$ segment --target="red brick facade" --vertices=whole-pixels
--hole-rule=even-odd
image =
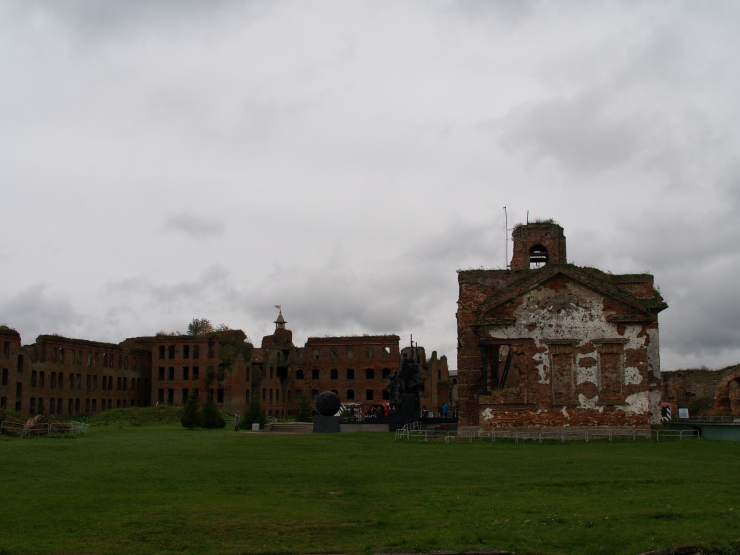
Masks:
[[[667,306],[653,286],[652,275],[615,276],[589,268],[578,268],[565,262],[565,238],[559,225],[549,223],[538,223],[514,228],[515,247],[510,270],[459,271],[458,330],[458,389],[461,425],[491,427],[610,426],[644,427],[659,421],[660,381],[657,314]],[[547,257],[547,263],[537,269],[530,269],[530,264]]]

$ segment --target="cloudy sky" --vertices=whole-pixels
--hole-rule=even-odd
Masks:
[[[310,335],[398,333],[456,361],[456,269],[505,266],[503,206],[508,206],[510,226],[529,217],[554,218],[566,229],[569,261],[619,273],[651,271],[671,307],[660,315],[663,369],[740,363],[740,134],[740,4],[736,2],[643,2],[379,1],[36,1],[0,3],[0,274],[0,322],[16,327],[27,344],[43,333],[117,342],[130,336],[185,329],[194,316],[240,328],[257,342],[274,328],[275,304],[281,304],[297,344]]]

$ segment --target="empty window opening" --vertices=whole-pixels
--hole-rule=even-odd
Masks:
[[[103,367],[107,367],[107,363],[108,361],[107,357],[107,353],[103,353],[102,359],[102,363]]]
[[[354,390],[350,389],[346,391],[348,392],[347,393],[346,396],[347,400],[354,400]]]
[[[338,351],[336,348],[332,348],[330,351],[330,356],[332,360],[336,360],[338,357]]]
[[[62,413],[62,399],[58,397],[57,402],[56,411],[58,415],[61,415]]]
[[[96,351],[93,355],[93,366],[96,367],[98,366],[98,354]]]
[[[168,378],[171,382],[172,381],[175,379],[175,368],[173,367],[169,367],[168,370]]]
[[[60,372],[58,375],[58,388],[59,390],[63,390],[63,373]]]
[[[269,399],[268,397],[269,402],[272,402],[273,398],[273,390],[271,387],[269,390]]]
[[[374,379],[374,369],[366,369],[366,379],[371,380],[369,379]]]
[[[372,359],[373,357],[373,349],[372,347],[368,347],[366,350],[366,358],[368,359]]]
[[[333,380],[337,380],[338,378],[338,370],[336,369],[331,369],[330,374],[331,379]]]
[[[217,388],[217,402],[219,403],[223,403],[224,401],[224,390],[223,388],[219,388],[218,390]]]
[[[291,398],[291,392],[289,389],[287,392],[287,401],[290,402]]]
[[[74,389],[74,374],[70,373],[69,376],[69,389]]]
[[[390,399],[388,391],[384,389],[382,392],[382,396],[383,400],[388,400]]]
[[[160,380],[164,380],[164,375],[165,377],[164,371],[165,373],[165,368],[163,367],[159,367],[158,370],[158,379]]]
[[[7,386],[8,382],[8,369],[3,369],[2,372],[2,384],[3,386]]]
[[[124,357],[123,362],[123,366],[124,370],[128,370],[128,357]]]
[[[369,389],[367,390],[366,391],[366,400],[368,400],[370,401],[374,399],[374,391]]]
[[[31,385],[32,387],[36,387],[37,385],[37,373],[35,370],[31,372]]]
[[[23,372],[24,368],[24,360],[23,355],[18,355],[18,359],[17,370],[19,372]]]
[[[116,408],[121,408],[121,401],[120,399],[116,401]]]
[[[184,404],[187,402],[188,398],[188,389],[182,389],[182,404]]]
[[[51,350],[51,358],[52,362],[56,362],[57,351],[55,347],[52,347]]]
[[[81,389],[81,381],[82,383],[81,376],[82,378],[81,374],[77,374],[76,377],[76,389]]]
[[[437,375],[438,382],[439,381],[441,381],[441,370],[438,370]]]
[[[302,369],[297,369],[296,372],[296,380],[303,380],[304,378],[304,373]]]
[[[9,345],[9,341],[4,341],[3,344],[3,353],[6,358],[9,358],[10,352]]]
[[[36,413],[36,405],[35,398],[31,397],[29,401],[30,402],[29,407],[29,414],[31,415],[35,415]]]
[[[44,371],[40,371],[39,374],[39,387],[44,387],[45,383],[45,373]]]
[[[199,359],[199,345],[194,345],[193,348],[193,359]]]
[[[92,376],[88,374],[86,377],[86,389],[89,390],[91,389],[92,380]]]
[[[388,379],[390,376],[390,369],[386,368],[385,367],[382,371],[382,375],[383,379]]]
[[[38,412],[39,414],[43,414],[44,412],[44,402],[43,398],[39,398],[38,401]]]
[[[183,345],[183,358],[185,359],[189,359],[190,355],[190,346],[188,345]]]
[[[209,340],[208,345],[208,358],[211,359],[215,357],[215,343],[213,340]]]
[[[174,403],[174,389],[170,388],[169,390],[168,388],[168,403],[169,405],[173,405]]]
[[[319,391],[315,389],[313,389],[312,392],[312,401],[314,401],[315,402],[318,397],[319,393]]]
[[[122,385],[122,381],[121,377],[118,377],[117,380],[116,390],[119,391],[121,391]]]
[[[262,390],[262,400],[266,400],[266,394],[267,396],[266,390],[264,387]]]
[[[199,368],[198,366],[194,366],[192,369],[192,379],[194,380],[198,380],[199,378]]]
[[[183,380],[188,380],[189,378],[189,367],[183,367]]]
[[[530,267],[534,268],[538,268],[544,266],[549,260],[547,249],[541,244],[537,244],[530,248]]]
[[[249,402],[250,400],[250,391],[248,388],[245,392],[245,398],[246,402]]]
[[[354,349],[352,348],[347,348],[347,358],[348,360],[352,360],[354,357]]]
[[[88,356],[87,365],[88,367],[92,366],[92,353],[90,352],[88,352]]]
[[[68,401],[68,405],[67,412],[69,414],[73,414],[73,399],[70,398]]]
[[[296,400],[300,402],[302,400],[303,396],[303,391],[301,390],[296,390]]]
[[[52,372],[50,376],[50,386],[53,390],[56,386],[56,373],[54,372]],[[6,385],[4,382],[3,385]]]
[[[90,413],[90,399],[86,399],[85,402],[85,413]]]
[[[281,368],[277,368],[276,371],[276,377],[282,380],[286,380],[288,376],[288,371],[287,367],[283,367]]]
[[[112,391],[113,389],[113,377],[111,376],[109,377],[108,378],[108,390]]]
[[[313,369],[312,372],[312,379],[317,380],[318,380],[320,375],[318,369]]]
[[[15,411],[17,412],[21,412],[22,410],[22,405],[20,401],[17,401],[15,407]]]
[[[122,390],[125,391],[128,389],[127,386],[127,378],[125,377],[124,376],[123,381]]]
[[[123,357],[124,356],[120,355],[118,357],[118,367],[119,369],[123,367]]]
[[[161,404],[165,403],[164,402],[164,389],[158,389],[158,402]]]
[[[347,379],[350,380],[354,380],[355,378],[355,373],[354,369],[347,369]]]
[[[4,408],[3,409],[7,408],[7,398],[5,397],[1,397],[0,400],[0,408]]]
[[[166,346],[163,345],[159,346],[159,357],[157,357],[161,360],[165,359],[165,347]]]
[[[168,359],[173,360],[175,357],[175,347],[174,345],[170,345],[169,347],[168,345]]]
[[[97,412],[97,401],[98,400],[94,399],[92,401],[92,411],[93,413]]]
[[[280,391],[281,390],[277,389],[275,391],[275,398],[276,402],[279,402],[280,400]]]
[[[318,361],[320,353],[319,354],[319,349],[313,349],[312,352],[312,357],[314,361]]]
[[[75,413],[80,413],[80,399],[78,398],[76,399],[75,400]]]
[[[383,347],[382,352],[382,358],[387,359],[390,357],[390,347],[386,346],[387,347]]]
[[[65,363],[64,362],[64,357],[65,355],[64,350],[63,348],[59,348],[59,358],[58,362],[61,364]]]
[[[22,396],[22,382],[17,382],[16,391],[16,396],[17,398]]]

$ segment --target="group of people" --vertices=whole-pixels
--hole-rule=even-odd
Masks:
[[[447,418],[450,411],[450,407],[449,403],[445,403],[445,404],[437,408],[437,418]],[[424,405],[421,412],[421,416],[425,418],[428,417],[434,417],[434,412],[427,409],[426,405]]]

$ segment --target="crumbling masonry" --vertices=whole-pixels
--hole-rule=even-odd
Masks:
[[[579,267],[566,263],[566,240],[561,227],[551,221],[518,226],[513,230],[514,248],[510,269],[458,271],[459,295],[457,317],[458,343],[458,384],[460,425],[488,428],[573,426],[612,426],[645,427],[660,422],[660,370],[657,314],[667,307],[649,274],[614,275],[591,268]]]

